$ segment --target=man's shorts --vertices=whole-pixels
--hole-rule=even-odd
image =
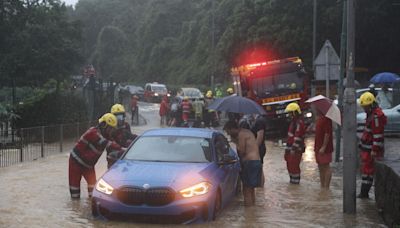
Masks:
[[[328,164],[332,162],[332,153],[326,153],[320,154],[322,153],[315,152],[315,156],[317,164],[322,165]]]
[[[240,174],[243,185],[250,188],[261,187],[262,171],[262,164],[260,160],[250,160],[246,161],[242,161],[241,163],[242,165],[242,169]]]

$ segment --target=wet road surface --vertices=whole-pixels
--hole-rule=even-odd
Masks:
[[[357,214],[353,216],[342,214],[342,163],[333,164],[333,176],[330,190],[320,190],[318,169],[315,161],[313,149],[313,138],[307,138],[307,150],[303,155],[301,181],[300,185],[290,185],[283,156],[283,148],[278,146],[276,142],[267,141],[267,154],[265,158],[264,169],[266,180],[264,188],[256,190],[256,206],[247,208],[243,207],[243,199],[241,195],[235,198],[233,202],[226,208],[222,212],[216,221],[200,226],[209,227],[347,227],[385,227],[375,207],[373,199],[357,201]],[[82,180],[82,187],[81,199],[77,201],[72,201],[69,194],[68,183],[68,152],[38,160],[0,169],[0,186],[2,193],[0,200],[0,227],[145,227],[161,227],[161,226],[110,221],[95,220],[91,215],[90,202],[87,196],[86,183]],[[147,129],[158,127],[159,122],[158,111],[158,105],[141,103],[140,112],[148,121],[147,126],[134,127],[134,132],[139,134]],[[104,155],[96,166],[97,177],[99,178],[106,170],[106,161]],[[386,140],[387,145],[398,143],[398,138]],[[395,155],[397,145],[390,148]],[[358,187],[361,182],[358,177]]]

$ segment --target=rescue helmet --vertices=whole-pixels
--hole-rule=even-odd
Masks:
[[[184,96],[183,99],[184,100],[186,101],[190,99],[189,98],[188,96]]]
[[[99,122],[100,124],[104,122],[105,124],[114,128],[117,126],[117,121],[118,123],[116,116],[114,114],[110,113],[107,113],[103,115],[99,120]]]
[[[208,90],[206,94],[207,99],[208,98],[211,98],[213,94],[211,90]]]
[[[125,113],[125,107],[124,109],[123,105],[119,104],[114,104],[111,109],[111,112],[112,114]]]
[[[375,101],[375,96],[370,92],[364,92],[360,97],[359,102],[360,106],[364,107],[367,106],[372,105]]]
[[[288,104],[286,108],[285,107],[285,112],[287,113],[292,112],[296,112],[296,110],[298,114],[301,114],[301,110],[299,105],[297,103],[293,102],[289,104]]]
[[[228,88],[227,91],[227,93],[231,94],[235,93],[234,92],[233,88]]]

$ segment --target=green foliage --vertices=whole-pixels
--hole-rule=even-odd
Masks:
[[[67,8],[58,0],[2,0],[0,5],[0,79],[5,83],[14,79],[19,86],[23,85],[38,86],[52,78],[58,81],[61,81],[72,73],[77,65],[81,64],[82,58],[80,53],[81,43],[81,28],[79,23],[69,21],[66,15]]]
[[[80,97],[75,96],[70,93],[65,93],[45,92],[43,89],[35,93],[32,97],[16,107],[16,113],[20,118],[16,120],[16,127],[19,128],[23,127],[44,126],[63,123],[70,123],[87,121],[87,109],[84,100]]]

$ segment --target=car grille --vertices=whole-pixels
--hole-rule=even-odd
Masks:
[[[129,205],[140,205],[145,204],[151,206],[161,206],[166,205],[172,202],[175,198],[175,193],[172,189],[166,188],[153,188],[145,189],[137,187],[123,187],[118,189],[116,194],[118,199],[122,202]]]

